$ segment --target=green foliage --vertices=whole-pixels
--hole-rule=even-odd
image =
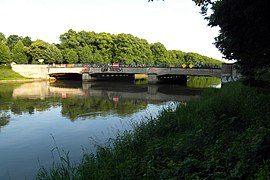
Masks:
[[[158,64],[162,63],[166,63],[168,60],[168,54],[167,50],[164,45],[158,42],[159,43],[155,43],[151,45],[150,49],[151,49],[153,54],[154,62]]]
[[[2,42],[0,42],[0,64],[5,64],[10,63],[11,58],[10,55],[10,51],[9,47]]]
[[[87,44],[86,46],[82,47],[82,49],[80,53],[79,54],[79,61],[82,63],[91,63],[95,62],[94,59],[93,55],[92,50]]]
[[[7,39],[7,46],[12,50],[14,46],[18,43],[19,39],[20,40],[22,39],[17,35],[10,35]]]
[[[168,51],[163,44],[159,43],[149,44],[147,40],[136,37],[130,34],[116,34],[118,35],[103,32],[99,33],[82,31],[78,32],[71,29],[60,35],[60,44],[50,44],[41,40],[37,40],[32,42],[29,36],[24,37],[16,35],[10,35],[6,41],[4,34],[0,35],[0,40],[4,44],[8,45],[11,51],[19,41],[22,41],[24,45],[23,49],[27,56],[27,63],[32,64],[39,64],[38,59],[44,59],[44,63],[88,63],[107,64],[115,62],[120,62],[123,64],[139,65],[168,64],[172,66],[178,66],[184,63],[191,63],[201,61],[206,64],[219,64],[220,61],[194,53],[185,53],[179,50]],[[18,60],[18,63],[26,63],[24,57],[23,60]],[[13,59],[18,59],[17,55]],[[21,57],[23,55],[19,53]]]
[[[99,62],[103,64],[107,63],[105,62],[104,61],[102,56],[98,51],[94,53],[93,54],[93,58],[94,62]]]
[[[269,90],[257,89],[249,88],[238,83],[226,85],[222,90],[214,89],[207,90],[201,97],[185,104],[181,104],[174,110],[169,108],[162,110],[157,118],[151,118],[135,126],[133,131],[123,133],[111,141],[111,146],[103,147],[98,147],[96,155],[90,154],[85,154],[80,164],[71,171],[77,173],[67,178],[64,173],[57,178],[100,179],[138,179],[254,179],[256,178],[269,179],[270,140],[269,142],[270,130],[269,120],[270,116],[270,95]],[[59,169],[51,171],[45,171],[41,169],[36,177],[49,177],[53,179],[54,172]]]
[[[66,63],[71,63],[69,64],[77,63],[78,61],[78,56],[76,52],[72,49],[65,49],[63,52],[64,56],[63,56],[65,64]]]
[[[30,37],[26,36],[27,37],[22,37],[22,39],[21,39],[23,43],[26,47],[29,47],[32,43],[32,41]]]
[[[62,63],[63,61],[63,57],[61,51],[55,46],[57,45],[52,44],[50,45],[49,45],[45,52],[46,60],[47,58],[47,63]]]
[[[24,45],[22,41],[20,39],[11,51],[11,58],[13,62],[21,64],[27,64],[28,60],[27,56],[24,50]]]
[[[130,34],[118,34],[114,42],[116,46],[114,49],[114,60],[118,62],[123,62],[127,64],[131,64],[136,63],[142,64],[146,63],[151,64],[153,63],[152,50],[151,52],[150,46],[146,40],[135,37]]]
[[[67,48],[75,48],[80,44],[77,40],[77,32],[71,29],[69,31],[61,35],[60,36],[60,40],[61,42],[60,47],[64,49]]]
[[[179,50],[169,50],[168,53],[170,60],[170,64],[173,66],[178,66],[184,63],[186,63],[185,58],[185,54],[187,54]]]
[[[1,32],[0,33],[0,42],[5,43],[6,41],[5,35]]]
[[[194,0],[202,9],[202,13],[207,16],[209,6],[212,10],[212,13],[206,18],[209,22],[209,26],[219,26],[220,28],[219,34],[215,39],[215,45],[223,54],[228,60],[236,60],[240,66],[239,70],[246,79],[249,84],[253,84],[259,81],[263,81],[262,76],[269,70],[270,66],[269,58],[270,56],[270,46],[268,42],[270,41],[269,30],[270,23],[268,18],[270,14],[269,11],[269,0],[252,1],[238,0],[237,2],[233,0],[222,0],[218,1],[210,0]]]
[[[46,55],[48,53],[46,53],[49,46],[49,44],[48,43],[38,39],[39,40],[34,41],[29,47],[28,52],[31,56],[32,60],[31,58],[31,63],[39,63],[38,60],[40,59],[44,59],[44,63],[48,63],[48,59]]]

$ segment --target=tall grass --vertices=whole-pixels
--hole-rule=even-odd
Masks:
[[[238,83],[228,85],[220,90],[216,89],[208,89],[201,97],[186,104],[181,104],[175,109],[168,108],[163,110],[157,118],[150,118],[137,125],[133,131],[128,131],[119,135],[112,141],[111,146],[103,147],[98,147],[96,154],[85,154],[82,159],[81,163],[74,167],[74,174],[66,178],[66,174],[54,176],[56,169],[49,171],[42,169],[38,172],[38,179],[63,179],[67,178],[74,179],[270,179],[270,96],[269,90],[257,89],[244,86]]]

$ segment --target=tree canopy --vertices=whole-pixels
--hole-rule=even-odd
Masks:
[[[8,46],[4,43],[0,41],[0,64],[5,63],[5,64],[10,62],[10,50]]]
[[[11,51],[11,57],[12,61],[18,63],[22,64],[26,64],[28,63],[28,59],[24,49],[24,45],[22,41],[23,40],[19,40],[16,44]]]
[[[181,66],[184,62],[185,64],[198,62],[215,65],[221,64],[221,61],[195,53],[186,53],[179,50],[167,50],[163,44],[159,42],[151,44],[147,42],[147,40],[128,34],[120,33],[122,34],[113,34],[102,32],[101,33],[82,31],[77,32],[71,29],[60,35],[60,44],[50,44],[40,39],[32,42],[29,36],[24,37],[17,35],[11,35],[6,39],[3,33],[0,34],[2,44],[2,48],[7,54],[11,54],[11,57],[5,54],[5,60],[0,61],[3,63],[11,62],[12,61],[18,63],[27,63],[32,64],[39,63],[38,60],[43,59],[45,64],[62,63],[73,63],[71,64],[79,63],[86,64],[90,63],[101,64],[107,64],[115,62],[121,62],[122,64],[145,65],[157,65],[166,64],[172,66]],[[7,47],[11,52],[7,53]]]
[[[219,26],[220,28],[219,34],[215,39],[215,45],[225,57],[230,60],[236,60],[240,66],[240,71],[246,78],[249,82],[261,80],[263,74],[269,72],[270,60],[269,62],[270,54],[270,43],[269,45],[270,37],[270,20],[269,22],[270,13],[269,9],[270,5],[270,1],[268,0],[249,1],[243,0],[221,0],[217,1],[211,0],[194,0],[197,5],[201,6],[202,14],[205,15],[210,27]],[[210,7],[212,9],[212,13],[207,17],[207,11]]]

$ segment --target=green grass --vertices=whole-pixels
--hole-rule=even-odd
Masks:
[[[164,109],[157,118],[151,118],[144,121],[143,123],[136,125],[134,131],[130,131],[119,135],[111,141],[111,146],[103,147],[98,147],[96,154],[85,154],[80,164],[76,164],[71,165],[67,153],[63,156],[59,155],[62,162],[49,170],[41,167],[37,175],[36,179],[270,179],[270,95],[269,90],[252,88],[243,85],[239,83],[227,84],[223,89],[208,89],[201,97],[187,103],[181,104],[176,109]]]
[[[17,73],[12,70],[10,66],[8,66],[0,65],[0,80],[23,80],[30,79],[25,77],[24,77]]]

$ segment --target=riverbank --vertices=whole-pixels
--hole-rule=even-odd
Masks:
[[[24,77],[17,73],[12,70],[10,66],[6,65],[0,65],[0,82],[9,82],[7,81],[12,82],[20,81],[24,81],[28,80],[26,81],[33,80],[25,77]]]
[[[151,179],[231,179],[235,178],[240,179],[266,179],[270,177],[270,126],[269,122],[270,116],[270,95],[269,90],[259,89],[247,87],[239,83],[233,83],[227,85],[221,89],[208,89],[202,96],[187,103],[180,104],[176,109],[167,109],[162,111],[157,118],[151,118],[138,125],[135,125],[134,131],[126,132],[111,141],[111,147],[98,147],[96,154],[85,154],[80,164],[72,164],[69,160],[68,153],[60,157],[61,164],[55,164],[53,169],[49,170],[41,167],[37,175],[37,179]]]
[[[48,81],[48,80],[52,81],[55,79],[50,79],[34,78],[28,78],[23,76],[18,73],[13,71],[11,67],[7,65],[0,65],[0,83],[22,83],[27,82],[44,81]]]

